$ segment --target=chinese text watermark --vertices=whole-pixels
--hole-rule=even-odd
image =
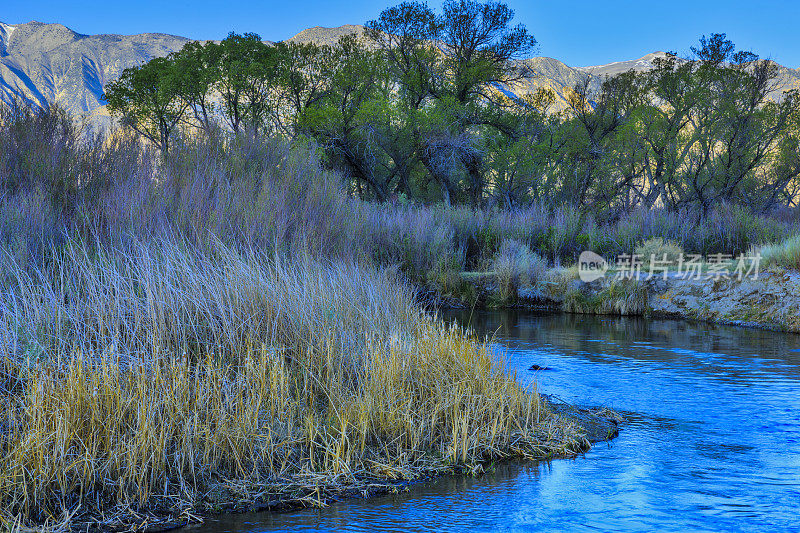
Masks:
[[[748,279],[758,279],[761,258],[760,254],[751,255],[741,254],[737,255],[718,253],[705,256],[698,254],[681,254],[676,257],[668,257],[666,253],[661,256],[653,254],[647,259],[635,254],[622,254],[617,257],[612,273],[615,280],[632,279],[673,278],[691,280]],[[591,251],[583,251],[578,259],[578,273],[581,280],[588,283],[604,277],[611,268],[603,257]]]

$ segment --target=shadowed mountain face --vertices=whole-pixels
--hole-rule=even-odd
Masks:
[[[56,103],[76,115],[88,115],[99,121],[108,120],[102,98],[104,84],[118,77],[124,69],[180,49],[189,39],[173,35],[149,33],[129,36],[117,35],[81,35],[60,24],[49,24],[31,22],[14,26],[0,23],[0,99],[8,101],[12,98],[19,97],[41,104]],[[634,60],[617,62],[591,67],[570,67],[555,59],[537,56],[524,61],[535,75],[509,88],[519,95],[542,87],[552,88],[557,96],[553,111],[566,107],[566,93],[588,73],[598,85],[603,76],[617,74],[631,69],[644,71],[652,67],[652,59],[665,54],[656,52]],[[336,28],[313,27],[301,32],[288,40],[303,43],[333,44],[343,35],[363,32],[363,26],[346,25]],[[780,67],[780,83],[785,88],[800,88],[800,70]]]

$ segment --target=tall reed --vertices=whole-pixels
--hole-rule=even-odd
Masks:
[[[755,245],[780,241],[800,232],[798,210],[786,209],[774,216],[754,214],[741,207],[720,205],[705,216],[688,210],[671,212],[660,209],[642,209],[620,214],[612,219],[600,219],[576,206],[530,205],[509,209],[367,203],[347,196],[339,175],[326,169],[315,146],[268,137],[248,135],[180,139],[168,156],[162,156],[122,131],[101,138],[76,129],[68,117],[54,110],[0,114],[0,239],[20,262],[40,263],[55,243],[57,248],[70,239],[112,241],[127,233],[145,240],[154,236],[175,235],[200,248],[207,248],[215,238],[235,248],[280,249],[287,253],[311,253],[317,256],[399,266],[405,275],[421,284],[438,277],[431,272],[474,270],[491,261],[505,239],[517,240],[552,263],[572,264],[582,250],[591,249],[611,259],[620,254],[630,254],[645,241],[654,237],[674,241],[688,253],[738,254]]]

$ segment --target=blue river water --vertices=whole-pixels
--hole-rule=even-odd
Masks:
[[[494,338],[498,357],[506,357],[521,381],[536,380],[540,391],[570,403],[610,407],[623,413],[627,420],[616,440],[598,444],[579,458],[535,463],[509,463],[481,477],[448,477],[415,485],[406,493],[363,500],[349,500],[324,508],[277,514],[222,515],[195,528],[208,533],[290,531],[800,531],[800,335],[710,325],[683,321],[632,319],[573,315],[546,315],[517,312],[476,312],[448,316]],[[533,364],[549,368],[542,371],[528,371]]]

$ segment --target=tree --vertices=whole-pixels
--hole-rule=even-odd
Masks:
[[[216,64],[217,71],[213,76],[217,80],[215,88],[221,97],[223,112],[228,125],[236,133],[240,133],[246,126],[256,130],[260,128],[269,128],[266,120],[271,108],[271,100],[277,79],[278,55],[277,49],[264,43],[257,34],[247,33],[243,35],[232,33],[217,46],[218,58]]]
[[[687,153],[682,148],[681,140],[687,136],[687,131],[691,129],[692,115],[703,94],[702,87],[697,84],[695,78],[696,62],[680,60],[675,53],[670,53],[664,58],[655,58],[654,67],[650,72],[640,75],[648,97],[639,115],[642,126],[642,137],[649,150],[645,153],[646,162],[645,167],[646,189],[643,193],[643,202],[646,207],[652,207],[658,200],[670,207],[675,203],[673,192],[678,185],[678,173],[682,166]]]
[[[778,67],[770,61],[761,60],[752,51],[735,51],[735,45],[722,34],[701,37],[699,47],[691,47],[695,57],[685,59],[680,67],[671,66],[671,72],[662,69],[660,81],[678,76],[679,84],[658,85],[657,89],[672,88],[671,91],[658,91],[671,105],[673,116],[666,122],[670,149],[660,188],[668,206],[697,206],[704,215],[716,203],[721,201],[768,208],[775,189],[783,189],[792,177],[770,171],[784,144],[782,140],[798,104],[794,93],[785,94],[777,101],[773,99],[781,93],[777,84]]]
[[[458,131],[471,132],[474,142],[458,152],[459,159],[466,172],[468,196],[472,205],[478,205],[482,200],[486,183],[485,148],[480,141],[492,133],[485,129],[497,129],[503,119],[491,108],[517,105],[519,100],[505,97],[503,89],[529,74],[523,63],[514,61],[525,57],[536,45],[536,39],[529,34],[524,25],[509,26],[515,14],[506,4],[494,1],[482,3],[475,0],[447,0],[443,5],[440,46],[444,56],[444,70],[446,77],[444,92],[452,97],[462,107],[454,117]]]
[[[536,45],[537,41],[527,30],[524,25],[509,27],[515,13],[506,5],[498,1],[480,2],[473,0],[446,0],[443,6],[443,15],[441,19],[441,49],[444,54],[449,90],[461,104],[480,98],[492,101],[498,85],[507,85],[526,76],[528,72],[522,64],[513,64],[512,60],[524,58]]]
[[[219,81],[219,47],[213,42],[202,44],[196,40],[188,43],[179,51],[171,55],[170,59],[174,64],[177,79],[179,96],[188,109],[187,122],[192,126],[203,130],[209,133],[214,125],[213,115],[215,107],[213,96],[215,87]]]
[[[444,4],[442,15],[437,16],[426,4],[407,2],[383,11],[377,19],[368,23],[366,35],[380,50],[397,86],[398,99],[396,115],[405,117],[401,122],[414,128],[405,158],[422,164],[431,179],[438,184],[442,200],[447,204],[464,198],[474,205],[481,204],[487,183],[486,150],[489,145],[485,141],[495,133],[507,134],[506,119],[497,107],[514,108],[519,101],[503,96],[504,87],[527,74],[523,65],[515,61],[531,51],[536,42],[522,25],[510,27],[514,12],[499,1],[482,3],[475,0],[450,0]],[[408,172],[409,166],[395,164],[395,168]],[[403,156],[397,153],[395,160]]]
[[[433,11],[425,4],[417,2],[405,2],[397,6],[384,10],[376,20],[369,21],[366,25],[365,36],[378,51],[386,67],[394,88],[393,97],[384,100],[383,120],[375,120],[374,139],[386,156],[382,161],[388,175],[387,184],[395,180],[395,191],[425,197],[427,188],[424,177],[417,175],[422,159],[428,161],[427,168],[433,168],[429,159],[425,157],[429,150],[426,140],[430,139],[429,133],[421,130],[427,122],[428,108],[434,104],[435,95],[440,93],[436,86],[441,84],[443,78],[441,53],[435,44],[441,33],[441,22]],[[439,185],[442,200],[449,202],[451,188],[446,182],[443,173],[430,174]]]
[[[768,184],[772,181],[768,174],[758,177],[758,170],[769,163],[797,104],[794,93],[787,94],[779,103],[770,99],[770,95],[778,91],[777,65],[770,61],[760,61],[756,55],[750,52],[731,53],[731,64],[724,68],[718,68],[714,81],[714,106],[717,140],[715,153],[709,163],[709,174],[712,178],[713,196],[710,200],[759,204],[761,200],[757,192],[763,178]],[[780,180],[771,187],[779,187],[783,185]]]
[[[330,86],[323,97],[305,108],[298,119],[298,128],[309,133],[326,149],[329,161],[337,165],[355,180],[356,189],[364,196],[362,187],[366,186],[372,195],[380,201],[388,198],[388,185],[379,172],[380,167],[378,160],[382,155],[374,139],[374,123],[378,120],[377,116],[385,112],[380,95],[389,91],[385,68],[377,55],[364,47],[353,34],[342,38],[331,50]]]
[[[636,206],[693,209],[705,214],[717,201],[747,205],[765,211],[780,203],[794,203],[800,169],[800,99],[797,92],[782,93],[777,84],[778,66],[747,51],[738,51],[723,33],[701,38],[691,57],[679,58],[674,52],[653,61],[653,68],[643,72],[628,72],[600,80],[588,76],[565,94],[568,109],[554,113],[555,94],[544,89],[529,95],[514,94],[515,82],[530,75],[524,59],[537,43],[523,25],[512,26],[513,11],[500,1],[446,0],[439,15],[421,2],[409,1],[385,10],[365,27],[365,42],[352,34],[332,46],[292,43],[264,44],[256,34],[231,34],[220,43],[189,43],[181,51],[129,70],[107,88],[110,111],[167,152],[171,133],[179,122],[210,132],[220,117],[233,134],[252,131],[315,141],[324,152],[327,165],[342,172],[352,192],[366,199],[386,200],[401,192],[419,200],[480,205],[499,201],[510,207],[535,200],[556,208],[566,203],[611,218]]]
[[[632,71],[604,79],[599,89],[593,89],[590,77],[575,85],[568,100],[577,129],[574,133],[575,141],[569,145],[572,151],[570,155],[571,163],[568,173],[564,174],[565,199],[584,210],[599,211],[612,208],[617,201],[631,189],[641,172],[639,156],[641,145],[631,141],[632,120],[643,103],[642,89],[637,82],[637,76]]]
[[[279,130],[291,137],[295,137],[302,132],[298,123],[299,118],[310,108],[329,95],[331,86],[331,70],[334,60],[330,46],[319,46],[312,43],[303,44],[282,42],[277,44],[278,68],[277,84],[279,88],[277,95],[277,104],[275,108],[275,120]]]
[[[434,43],[441,37],[442,22],[426,4],[415,2],[405,2],[397,6],[384,10],[376,20],[369,21],[366,25],[365,36],[378,47],[391,71],[391,75],[398,85],[400,98],[410,109],[419,109],[429,97],[438,92],[436,86],[442,75],[440,71],[440,53]]]
[[[106,85],[104,98],[112,115],[120,118],[123,124],[129,127],[158,146],[164,153],[168,153],[171,134],[184,115],[187,106],[180,98],[180,81],[172,61],[167,58],[155,58],[145,64],[124,70],[120,78]]]

